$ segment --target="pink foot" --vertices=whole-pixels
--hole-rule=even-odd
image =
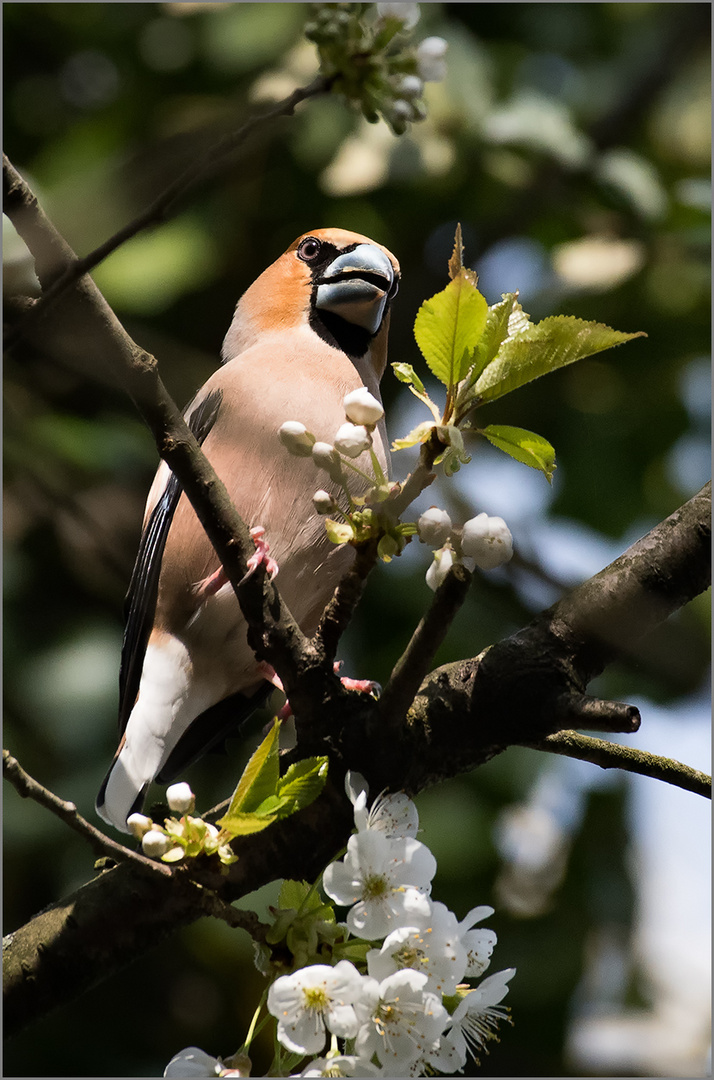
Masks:
[[[243,580],[253,573],[262,562],[265,565],[266,571],[271,579],[277,576],[279,568],[275,559],[270,556],[269,551],[269,545],[265,537],[265,529],[261,526],[251,527],[250,534],[255,544],[256,552],[247,560],[248,571]]]
[[[222,586],[228,583],[228,578],[223,567],[221,565],[216,571],[193,586],[194,591],[198,597],[202,600],[214,595],[219,591]]]
[[[379,683],[366,679],[357,680],[346,677],[340,677],[340,680],[346,689],[373,694],[376,698],[381,691],[381,687]],[[342,661],[337,661],[333,666],[335,674],[339,674],[339,670],[342,665]]]

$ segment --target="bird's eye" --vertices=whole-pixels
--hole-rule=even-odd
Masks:
[[[298,257],[304,261],[309,262],[313,261],[317,256],[321,249],[321,245],[320,241],[313,237],[308,237],[301,242],[297,250]]]

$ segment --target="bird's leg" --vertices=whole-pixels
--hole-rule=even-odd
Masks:
[[[381,688],[380,684],[372,680],[360,679],[355,679],[340,676],[340,680],[345,689],[368,693],[378,696],[381,692]],[[334,673],[338,674],[339,670],[342,665],[342,661],[338,661],[333,664]]]
[[[203,601],[216,594],[224,585],[228,583],[228,578],[222,564],[216,571],[200,581],[193,586],[193,590],[199,600]]]

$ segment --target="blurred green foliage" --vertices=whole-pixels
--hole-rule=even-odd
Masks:
[[[568,585],[598,569],[707,480],[709,314],[709,4],[423,4],[416,37],[438,34],[449,40],[448,79],[425,89],[429,118],[398,139],[383,124],[368,126],[334,97],[306,103],[295,116],[261,128],[232,165],[167,223],[135,238],[98,268],[94,277],[135,339],[158,356],[163,379],[182,406],[213,369],[237,298],[257,274],[305,230],[332,225],[363,231],[395,251],[404,272],[390,337],[390,359],[418,363],[411,327],[420,302],[444,286],[456,221],[463,223],[466,255],[490,304],[515,288],[535,319],[561,311],[649,336],[540,381],[488,409],[488,420],[540,431],[556,448],[559,466],[550,503],[543,478],[515,463],[506,478],[535,508],[512,528],[522,561],[479,581],[439,652],[438,663],[472,654],[517,628]],[[156,455],[149,436],[97,356],[91,371],[59,340],[53,353],[20,347],[5,362],[5,743],[31,773],[93,820],[93,799],[114,748],[122,603]],[[300,34],[308,13],[305,4],[5,3],[5,149],[77,252],[88,252],[138,212],[220,135],[315,74],[314,49]],[[519,967],[508,999],[516,1021],[483,1065],[492,1075],[551,1076],[573,1074],[562,1049],[573,997],[583,978],[587,941],[607,922],[627,946],[633,914],[622,783],[596,793],[576,830],[561,886],[553,879],[539,911],[518,915],[503,897],[504,858],[493,833],[505,807],[525,802],[544,758],[514,749],[481,769],[420,797],[424,838],[440,860],[434,895],[463,916],[474,903],[495,903],[496,967]],[[6,1048],[7,1076],[159,1075],[173,1053],[192,1043],[225,1055],[237,1049],[261,989],[248,942],[221,924],[204,921],[80,1001],[62,1008]],[[92,875],[91,852],[53,817],[5,792],[5,926],[8,931]],[[708,666],[708,604],[700,597],[598,680],[598,694],[674,703],[700,689]],[[428,601],[425,551],[413,543],[398,564],[379,569],[344,643],[350,674],[384,681]],[[479,452],[466,472],[475,480],[429,494],[459,520],[482,510],[499,513],[477,480],[494,466],[491,451]],[[233,754],[196,765],[189,776],[203,809],[227,794],[241,761]],[[6,294],[32,290],[32,264],[11,229],[4,248]],[[393,438],[408,431],[409,393],[389,374],[382,385]],[[538,538],[544,516],[562,526],[565,542],[551,552]],[[596,564],[579,574],[567,560],[584,535]]]

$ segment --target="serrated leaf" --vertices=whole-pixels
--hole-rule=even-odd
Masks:
[[[429,420],[418,425],[406,436],[400,439],[394,440],[391,447],[392,450],[406,449],[420,443],[426,442],[432,429],[436,426]]]
[[[353,539],[355,534],[353,526],[348,522],[343,523],[333,520],[335,519],[325,518],[325,526],[328,537],[332,543],[339,544],[347,543]]]
[[[502,343],[509,335],[510,324],[515,306],[522,312],[517,300],[518,293],[503,294],[503,300],[488,308],[484,330],[473,356],[471,368],[468,373],[468,383],[472,385],[486,366],[495,358]]]
[[[541,436],[521,428],[502,425],[489,425],[480,432],[495,446],[519,461],[544,473],[549,483],[551,483],[555,468],[555,452],[551,444]]]
[[[277,794],[282,803],[278,817],[284,818],[307,806],[315,800],[324,788],[328,773],[328,758],[324,756],[306,758],[291,765],[278,783]]]
[[[270,731],[255,751],[249,760],[233,795],[226,815],[216,823],[220,826],[226,827],[225,822],[240,812],[248,813],[253,811],[269,796],[274,794],[279,779],[278,742],[280,722],[276,719]]]
[[[440,292],[421,305],[414,324],[414,333],[417,344],[433,374],[449,388],[463,379],[470,365],[471,359],[485,326],[488,309],[487,302],[475,285],[476,274],[461,268],[460,273]]]
[[[645,335],[641,333],[620,333],[603,324],[581,320],[572,316],[552,316],[514,337],[507,338],[503,343],[496,358],[488,364],[474,384],[471,393],[482,401],[494,400],[547,373],[614,346]]]

